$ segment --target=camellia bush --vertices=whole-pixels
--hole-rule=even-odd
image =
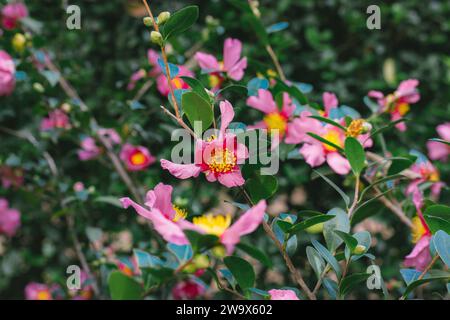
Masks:
[[[0,297],[6,299],[219,299],[262,300],[371,299],[445,299],[450,293],[450,213],[448,188],[450,143],[449,3],[415,1],[376,6],[372,11],[353,1],[180,1],[51,1],[1,1],[0,9]],[[380,23],[379,28],[369,28],[371,19]]]

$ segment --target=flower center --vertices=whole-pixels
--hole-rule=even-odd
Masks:
[[[219,86],[222,82],[222,78],[217,74],[211,74],[209,77],[209,84],[211,88],[215,88]]]
[[[133,165],[140,165],[144,164],[146,160],[146,156],[141,152],[136,152],[131,156],[130,160]]]
[[[324,139],[338,146],[343,147],[343,143],[340,136],[339,132],[337,130],[331,129],[323,136]],[[338,150],[336,148],[324,143],[323,142],[323,146],[326,151],[333,152],[334,152]]]
[[[172,84],[175,90],[176,89],[185,89],[185,84],[183,80],[177,77],[177,78],[172,79]]]
[[[180,220],[185,219],[187,215],[187,211],[183,209],[178,207],[178,206],[173,205],[173,209],[175,210],[175,214],[172,220],[174,222],[176,222]]]
[[[402,116],[403,116],[409,112],[410,108],[410,107],[408,103],[398,103],[396,107],[397,112]]]
[[[279,130],[280,135],[282,135],[285,133],[287,126],[287,122],[285,117],[279,113],[278,112],[274,112],[267,115],[263,119],[270,133],[273,130]]]
[[[360,119],[356,119],[358,120],[353,120],[350,124],[347,129],[346,135],[355,138],[359,136],[363,131],[364,120]]]
[[[45,290],[44,290],[37,292],[37,300],[50,300],[51,298],[51,296],[49,292]]]
[[[229,214],[225,216],[223,215],[219,215],[207,214],[202,216],[193,218],[193,223],[197,226],[204,230],[207,234],[211,234],[220,237],[226,230],[230,226],[231,222],[231,217]]]
[[[412,231],[412,242],[416,244],[427,231],[423,224],[421,220],[418,216],[415,216],[412,220],[414,227]]]
[[[226,149],[216,149],[212,151],[211,158],[206,162],[210,170],[215,173],[227,173],[232,171],[236,165],[237,161],[237,158],[234,153],[225,148]]]

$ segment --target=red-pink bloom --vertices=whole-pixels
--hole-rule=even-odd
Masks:
[[[60,109],[57,109],[50,112],[47,118],[45,118],[41,121],[41,125],[40,127],[41,131],[47,131],[55,129],[66,129],[66,130],[71,128],[70,120],[68,116],[64,111]]]
[[[276,289],[273,289],[268,291],[269,295],[270,293],[270,300],[299,300],[299,299],[296,294],[293,290],[285,290],[279,289],[281,290]]]
[[[409,112],[410,108],[410,104],[417,103],[420,99],[420,95],[417,89],[418,84],[419,86],[419,81],[415,79],[410,79],[408,80],[402,81],[395,92],[385,97],[382,92],[373,90],[368,93],[369,97],[377,99],[378,103],[380,107],[380,112],[386,112],[391,114],[391,120],[394,121],[401,119],[405,114]],[[397,130],[404,131],[406,130],[406,126],[404,122],[401,122],[396,125]]]
[[[242,48],[242,44],[238,39],[227,38],[224,43],[223,58],[223,62],[219,62],[214,56],[203,52],[198,52],[195,54],[195,58],[204,72],[217,76],[220,76],[221,73],[226,73],[228,77],[234,80],[238,81],[242,79],[244,75],[244,71],[247,67],[247,57],[241,58]]]
[[[288,135],[286,138],[287,143],[293,144],[304,143],[299,151],[307,163],[312,167],[320,166],[326,161],[336,174],[345,175],[349,173],[351,169],[350,164],[347,159],[340,154],[337,148],[321,142],[314,138],[308,135],[308,133],[313,133],[338,146],[343,149],[346,137],[345,131],[330,124],[325,124],[318,120],[309,117],[312,115],[309,111],[303,111],[299,118],[294,119],[290,125]],[[361,134],[356,137],[365,148],[371,147],[373,143],[368,134]]]
[[[423,271],[431,261],[431,256],[429,247],[431,238],[431,234],[428,234],[423,236],[417,243],[411,253],[405,257],[404,262],[404,266],[408,267],[412,267],[419,271]]]
[[[431,160],[438,160],[446,162],[450,153],[450,146],[440,142],[434,141],[428,141],[427,144],[428,151],[428,155]],[[450,143],[450,122],[448,122],[437,126],[436,130],[439,134],[440,138]]]
[[[248,157],[248,151],[246,146],[238,142],[236,135],[226,132],[226,130],[234,117],[234,111],[232,105],[227,101],[220,102],[221,120],[221,125],[218,137],[213,136],[207,141],[198,139],[195,144],[195,164],[177,164],[164,159],[160,160],[162,168],[168,170],[171,174],[180,179],[185,179],[198,176],[202,172],[206,175],[206,179],[211,182],[217,181],[227,187],[235,187],[243,185],[246,181],[243,179],[239,165]]]
[[[11,237],[15,235],[21,223],[20,218],[21,214],[18,210],[10,208],[7,200],[0,197],[0,234],[4,234],[9,237]]]
[[[30,282],[25,288],[25,296],[26,300],[53,300],[52,292],[50,287],[44,284],[34,282]]]
[[[16,71],[14,62],[10,55],[6,51],[0,50],[0,96],[7,96],[11,94],[14,90],[15,86],[15,73]]]
[[[120,155],[121,160],[125,163],[126,166],[129,171],[140,171],[145,169],[156,161],[155,157],[151,155],[150,151],[146,148],[142,146],[134,146],[128,143],[123,146]]]
[[[429,161],[425,158],[426,159],[419,159],[416,163],[411,166],[410,170],[418,174],[418,178],[412,180],[409,184],[406,189],[406,194],[409,195],[413,195],[413,196],[418,194],[422,195],[422,191],[418,188],[421,184],[427,182],[431,182],[431,193],[435,198],[439,197],[442,188],[446,184],[440,180],[440,176],[439,172],[435,166]]]
[[[90,137],[87,137],[82,140],[81,145],[81,149],[77,151],[78,155],[78,156],[81,161],[85,161],[90,160],[95,158],[101,154],[101,150],[96,144],[96,142],[94,138]]]
[[[7,30],[11,30],[17,27],[17,21],[28,16],[28,11],[26,6],[22,3],[11,3],[4,6],[1,13],[2,26]]]
[[[231,217],[204,215],[206,216],[194,218],[193,223],[185,220],[186,213],[173,205],[171,201],[172,190],[171,186],[160,183],[152,190],[147,193],[145,205],[149,208],[148,209],[140,205],[128,198],[123,198],[120,200],[125,209],[132,206],[139,215],[151,221],[155,229],[166,241],[179,245],[185,245],[189,244],[189,239],[184,235],[184,230],[192,230],[204,234],[213,234],[219,237],[220,242],[226,247],[228,254],[231,254],[234,250],[235,245],[239,243],[241,237],[251,233],[262,223],[266,206],[266,201],[261,201],[255,206],[246,211],[235,223],[231,225]],[[206,219],[209,224],[204,224]]]
[[[276,129],[282,138],[289,132],[289,122],[290,118],[293,114],[295,107],[287,93],[283,93],[283,104],[280,111],[270,91],[263,89],[258,89],[258,96],[252,96],[247,99],[247,105],[264,113],[265,115],[264,119],[253,126],[247,127],[250,129],[265,129],[270,132]]]
[[[122,140],[120,136],[115,129],[107,128],[102,128],[98,130],[98,134],[102,136],[112,145],[116,145],[121,144]]]
[[[186,67],[184,66],[179,66],[179,72],[176,76],[171,79],[171,85],[173,90],[189,89],[189,85],[183,80],[179,77],[183,76],[192,77],[195,75]],[[170,89],[167,78],[164,74],[160,74],[157,78],[156,83],[157,81],[157,88],[160,93],[164,96],[168,96],[170,92]]]
[[[7,189],[11,187],[18,188],[22,186],[24,182],[24,173],[23,169],[19,168],[14,168],[7,166],[3,165],[5,166],[0,166],[0,178],[2,185],[3,188]]]
[[[194,281],[190,280],[186,280],[181,282],[180,282],[175,285],[172,290],[172,295],[174,300],[192,300],[197,298],[205,293],[205,287],[200,284]]]
[[[163,73],[158,61],[159,57],[159,55],[155,50],[151,49],[149,49],[147,53],[148,61],[149,63],[152,68],[148,73],[148,76],[151,77],[156,77]]]

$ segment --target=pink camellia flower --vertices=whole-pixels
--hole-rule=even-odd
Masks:
[[[18,210],[10,208],[7,200],[0,197],[0,234],[4,234],[9,237],[11,237],[15,235],[17,231],[20,226],[20,218],[21,214]]]
[[[197,52],[194,57],[204,72],[210,74],[210,83],[212,88],[215,89],[219,88],[223,80],[222,74],[225,73],[230,78],[237,81],[241,80],[244,75],[244,71],[247,67],[247,58],[245,57],[241,59],[242,44],[238,39],[227,38],[224,43],[223,58],[223,62],[219,62],[213,55],[201,52]]]
[[[324,106],[324,110],[321,114],[321,116],[325,117],[329,117],[330,115],[331,110],[338,107],[339,103],[337,96],[333,93],[328,92],[324,92],[322,96],[322,98]]]
[[[47,131],[57,129],[64,129],[66,130],[71,128],[70,120],[68,116],[64,111],[60,109],[56,109],[56,110],[50,112],[47,118],[45,118],[41,121],[41,125],[40,127],[41,131]]]
[[[410,104],[417,103],[420,99],[420,95],[417,89],[418,84],[419,86],[419,81],[415,79],[410,79],[408,80],[402,81],[395,92],[385,97],[382,92],[373,90],[368,93],[369,97],[377,99],[378,103],[380,107],[380,112],[388,112],[391,116],[391,120],[394,121],[401,119],[404,115],[408,113],[410,109]],[[396,128],[401,131],[406,131],[406,126],[404,122],[396,124]]]
[[[11,94],[14,90],[15,86],[15,73],[16,71],[14,62],[10,55],[6,52],[0,49],[0,96],[7,96]]]
[[[2,24],[3,28],[7,30],[11,30],[17,27],[17,21],[28,16],[28,10],[24,3],[11,3],[4,6],[1,12],[1,16]]]
[[[265,129],[270,132],[277,129],[281,137],[285,136],[289,130],[289,121],[295,109],[295,106],[289,96],[285,92],[283,95],[283,104],[281,110],[278,107],[270,91],[263,89],[258,89],[258,96],[252,96],[247,99],[247,105],[253,108],[263,112],[265,116],[262,121],[258,122],[253,126],[249,126],[249,129]]]
[[[312,114],[308,111],[303,111],[299,118],[293,120],[286,138],[286,143],[293,144],[304,143],[299,151],[307,163],[312,167],[320,166],[326,161],[333,171],[341,175],[345,175],[349,173],[351,169],[350,164],[347,159],[340,154],[337,148],[321,142],[307,134],[312,132],[337,146],[343,148],[347,136],[354,136],[366,148],[372,147],[373,142],[369,137],[370,133],[363,133],[363,125],[364,121],[360,120],[353,120],[345,133],[345,131],[330,124],[325,124],[316,119],[310,118]]]
[[[158,61],[159,57],[159,55],[155,50],[151,49],[149,49],[147,53],[148,61],[149,63],[152,68],[148,73],[148,76],[151,77],[156,77],[163,73],[160,66]]]
[[[197,139],[195,147],[195,164],[177,164],[164,159],[160,160],[162,168],[168,170],[171,174],[180,179],[185,179],[198,176],[201,172],[205,173],[207,181],[213,182],[217,180],[223,185],[230,188],[243,185],[246,181],[243,179],[239,165],[248,157],[248,151],[245,145],[238,143],[236,135],[225,131],[234,118],[234,111],[232,105],[227,101],[220,102],[221,120],[221,126],[218,136],[213,136],[207,141]]]
[[[184,235],[184,230],[192,230],[204,234],[209,234],[216,235],[225,247],[229,255],[234,251],[235,245],[239,243],[241,237],[251,233],[262,223],[266,206],[266,201],[261,201],[255,206],[246,211],[235,223],[231,225],[231,215],[215,215],[209,214],[199,217],[194,217],[193,222],[185,221],[186,213],[173,205],[171,201],[172,187],[161,183],[147,193],[145,205],[150,209],[147,209],[128,198],[123,198],[120,200],[124,208],[133,207],[139,215],[151,221],[155,229],[166,241],[179,245],[185,245],[189,244],[189,239]]]
[[[438,198],[440,194],[441,190],[446,184],[440,180],[440,176],[439,172],[435,166],[422,155],[416,162],[416,163],[411,166],[410,170],[418,174],[418,178],[412,180],[409,184],[406,189],[406,195],[413,195],[422,194],[422,192],[419,188],[420,185],[426,182],[431,182],[431,193],[433,197]]]
[[[194,75],[187,67],[183,66],[179,66],[179,71],[177,75],[171,79],[171,85],[173,89],[174,90],[189,89],[189,85],[183,80],[182,81],[181,76],[193,77]],[[157,81],[157,88],[160,93],[164,96],[168,96],[170,92],[170,89],[168,81],[166,76],[165,75],[161,73],[157,78],[156,83]]]
[[[270,293],[270,300],[299,300],[299,299],[296,294],[293,290],[283,290],[273,289],[268,291],[269,295]]]
[[[26,300],[53,300],[51,289],[50,287],[44,284],[34,282],[30,282],[25,288],[25,296]]]
[[[102,136],[107,139],[108,142],[112,145],[117,145],[122,143],[122,140],[120,136],[115,129],[107,128],[102,128],[98,130],[98,134]]]
[[[440,142],[434,141],[428,141],[427,144],[429,158],[432,160],[438,160],[446,162],[450,153],[450,146]],[[445,141],[450,142],[450,122],[448,122],[437,126],[436,130],[438,133],[441,139]]]
[[[176,284],[172,290],[172,295],[174,300],[192,300],[197,298],[205,293],[205,289],[202,285],[197,282],[190,280],[186,280]]]
[[[87,161],[95,158],[101,154],[101,150],[96,144],[96,142],[94,138],[90,137],[87,137],[82,140],[81,145],[81,149],[77,151],[78,155],[78,156],[81,161]]]
[[[142,146],[134,146],[128,143],[123,146],[120,155],[121,160],[125,163],[126,166],[129,171],[140,171],[145,169],[156,161],[155,157],[151,155],[150,151],[146,148]]]

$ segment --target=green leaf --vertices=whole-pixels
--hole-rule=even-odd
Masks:
[[[256,276],[254,271],[252,265],[245,260],[239,257],[235,256],[229,256],[224,258],[224,262],[226,266],[230,271],[237,282],[243,291],[244,290],[253,287],[255,282]]]
[[[417,157],[412,155],[407,155],[409,156],[401,157],[397,157],[396,159],[392,160],[392,162],[388,170],[387,176],[391,176],[397,174],[404,170],[408,168],[416,161]]]
[[[276,223],[284,233],[288,233],[291,228],[292,228],[293,224],[287,221],[279,220]]]
[[[378,134],[379,134],[393,127],[399,123],[408,121],[408,119],[404,118],[402,118],[395,121],[391,122],[385,126],[379,128],[373,131],[368,139],[372,138]]]
[[[328,178],[317,170],[312,170],[317,174],[323,179],[332,187],[336,190],[343,199],[347,207],[348,207],[350,203],[350,199],[345,193],[342,189],[341,189]]]
[[[213,122],[213,113],[212,106],[207,100],[203,99],[200,95],[195,92],[187,92],[182,95],[182,104],[183,110],[192,126],[195,130],[195,122],[199,120],[202,124],[202,132],[209,128]]]
[[[365,166],[365,161],[366,159],[364,149],[358,140],[352,137],[347,137],[345,141],[345,152],[346,156],[349,161],[354,174],[357,176],[359,176]]]
[[[350,250],[352,253],[358,244],[358,241],[351,235],[345,232],[340,231],[338,230],[333,231],[344,241],[346,245]]]
[[[336,274],[337,278],[341,278],[342,272],[339,264],[335,257],[333,256],[331,252],[316,240],[312,240],[312,244],[314,247],[320,254],[328,263],[332,267]]]
[[[325,263],[323,259],[316,249],[310,246],[309,245],[306,249],[307,258],[316,275],[318,279],[322,276],[321,275],[325,268]]]
[[[339,289],[339,293],[341,297],[343,297],[348,293],[357,285],[362,282],[366,281],[369,278],[370,274],[366,273],[358,273],[347,276],[343,279],[340,284]]]
[[[109,276],[108,280],[108,284],[110,293],[113,300],[136,300],[141,299],[144,292],[143,287],[132,278],[129,277],[119,271],[113,271]]]
[[[272,260],[262,251],[257,248],[257,247],[241,242],[236,247],[259,261],[264,265],[269,268],[272,268],[273,264]]]
[[[315,216],[305,220],[290,227],[291,228],[287,231],[290,233],[296,233],[304,230],[317,224],[323,223],[334,218],[334,216],[330,215],[320,214],[322,215]]]
[[[228,85],[228,86],[217,91],[215,95],[217,97],[224,94],[229,92],[234,93],[238,95],[241,95],[245,97],[248,95],[248,91],[246,86],[233,84],[232,85]]]
[[[426,221],[428,226],[433,234],[440,230],[444,231],[448,234],[450,234],[450,207],[443,205],[432,205],[427,207],[424,213],[424,217]]]
[[[437,270],[433,272],[431,271],[427,274],[421,280],[417,280],[410,283],[403,294],[402,298],[404,298],[413,290],[419,286],[426,283],[434,281],[443,280],[449,281],[450,279],[450,273],[445,271]]]
[[[219,239],[217,236],[210,234],[201,234],[196,232],[192,230],[185,230],[184,232],[191,244],[192,248],[192,250],[196,253],[202,252],[213,247],[217,244]]]
[[[384,177],[374,182],[373,182],[364,189],[363,190],[360,194],[360,199],[363,199],[363,196],[370,190],[374,187],[382,183],[387,182],[392,180],[401,179],[405,179],[407,178],[400,174],[394,174],[396,175],[388,176]]]
[[[181,34],[186,31],[196,22],[198,18],[199,12],[198,6],[188,6],[174,13],[166,23],[162,29],[162,34],[165,41],[172,37]]]
[[[207,101],[210,101],[210,97],[207,92],[205,88],[202,83],[198,80],[197,79],[185,76],[181,76],[180,78],[190,86],[192,90],[193,91],[199,95],[201,97]]]
[[[344,149],[343,149],[339,146],[329,141],[318,135],[311,132],[307,132],[308,135],[319,141],[332,147],[341,152],[344,152]]]
[[[346,129],[346,128],[338,123],[328,118],[323,117],[319,116],[315,116],[313,115],[308,117],[327,123],[332,125],[338,128],[343,130],[345,133]]]
[[[441,139],[435,138],[433,138],[428,140],[433,141],[445,144],[449,146],[450,146],[450,141],[448,141]]]
[[[450,235],[445,232],[439,229],[433,237],[432,240],[436,249],[436,250],[440,257],[449,268],[450,266]]]
[[[251,178],[246,181],[245,186],[249,193],[251,198],[255,203],[263,199],[267,199],[271,197],[276,191],[278,187],[278,181],[275,176],[254,174]]]
[[[100,203],[104,203],[112,205],[119,208],[123,209],[123,206],[117,197],[111,196],[101,196],[94,199],[94,202]]]
[[[325,222],[323,232],[325,240],[329,249],[332,251],[336,250],[342,243],[343,241],[334,231],[340,231],[348,233],[350,230],[350,222],[347,213],[343,210],[339,208],[332,208],[328,213],[328,215],[336,216],[330,220]]]

